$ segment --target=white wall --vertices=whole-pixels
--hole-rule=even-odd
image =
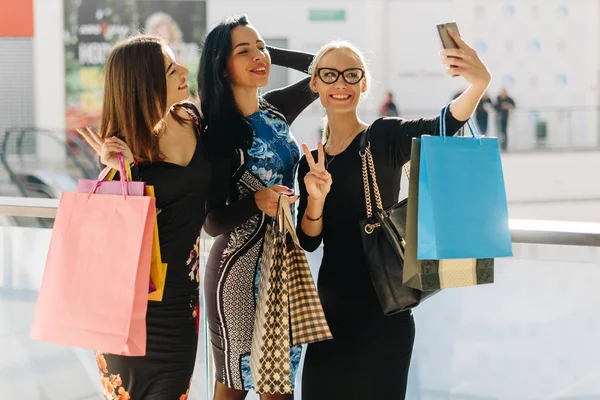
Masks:
[[[36,126],[41,128],[54,129],[63,131],[65,127],[65,77],[63,31],[64,27],[63,18],[63,0],[34,0],[34,70]],[[45,159],[60,160],[64,158],[64,153],[57,146],[55,142],[40,137],[37,146],[38,156]]]
[[[409,117],[423,116],[423,111],[428,115],[432,112],[436,113],[445,104],[460,90],[464,89],[467,85],[462,78],[453,78],[447,75],[441,57],[437,54],[442,48],[436,28],[437,24],[460,19],[456,12],[453,1],[449,0],[415,1],[391,1],[389,14],[390,38],[390,44],[387,50],[390,60],[390,75],[384,84],[394,92],[401,114],[403,109],[410,109],[417,110],[417,114],[411,115],[405,115]]]
[[[520,108],[528,108],[530,112],[517,115],[513,118],[512,131],[517,136],[533,136],[535,115],[532,109],[571,108],[586,107],[589,111],[576,112],[570,115],[558,112],[543,112],[540,116],[548,121],[549,144],[588,147],[598,144],[598,111],[589,109],[599,105],[598,56],[600,47],[599,12],[599,2],[595,0],[562,1],[558,0],[497,1],[481,0],[455,0],[456,9],[461,17],[458,21],[462,32],[478,49],[494,75],[491,92],[495,96],[500,87],[505,86]]]

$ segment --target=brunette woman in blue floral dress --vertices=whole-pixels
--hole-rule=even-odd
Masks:
[[[264,235],[275,209],[280,194],[288,195],[290,204],[296,200],[289,188],[294,187],[295,173],[301,151],[288,126],[317,97],[308,89],[309,77],[285,88],[258,95],[258,88],[267,84],[270,62],[306,72],[312,60],[313,55],[272,48],[268,48],[255,30],[248,25],[244,17],[223,22],[208,35],[203,52],[222,60],[221,64],[202,62],[199,74],[199,86],[201,90],[202,113],[206,120],[208,141],[215,152],[211,192],[207,201],[207,217],[204,228],[209,235],[217,237],[210,253],[204,281],[207,317],[216,370],[215,399],[244,399],[248,390],[254,389],[250,369],[250,354]],[[291,379],[293,383],[301,354],[301,346],[291,347]],[[290,396],[261,394],[261,399],[282,399]]]

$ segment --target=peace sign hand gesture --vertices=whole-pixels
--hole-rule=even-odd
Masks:
[[[114,169],[119,170],[119,162],[117,157],[117,153],[123,153],[125,164],[130,164],[134,162],[134,157],[128,145],[122,140],[116,137],[109,137],[105,139],[101,138],[92,128],[87,127],[84,129],[77,129],[77,131],[86,141],[90,145],[100,158],[101,163]]]
[[[331,174],[325,169],[325,157],[323,145],[320,141],[318,144],[318,160],[316,163],[307,145],[303,143],[302,147],[310,170],[304,178],[304,183],[309,196],[312,200],[319,201],[324,201],[331,188],[332,182]]]

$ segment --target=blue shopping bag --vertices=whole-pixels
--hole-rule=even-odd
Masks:
[[[512,257],[511,238],[508,223],[508,209],[499,147],[497,138],[481,138],[471,119],[468,123],[474,137],[446,137],[445,117],[448,110],[447,105],[442,111],[440,119],[440,136],[422,136],[421,141],[418,212],[417,259],[424,260]]]

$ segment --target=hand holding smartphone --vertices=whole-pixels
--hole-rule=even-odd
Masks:
[[[455,21],[450,22],[436,25],[441,42],[444,49],[458,49],[460,48],[457,44],[448,33],[448,28],[459,34],[459,30]],[[452,75],[453,78],[459,75]]]
[[[452,21],[447,23],[436,25],[439,34],[442,45],[444,49],[457,49],[460,47],[456,43],[451,37],[448,32],[448,28],[449,28],[460,35],[456,22]]]

